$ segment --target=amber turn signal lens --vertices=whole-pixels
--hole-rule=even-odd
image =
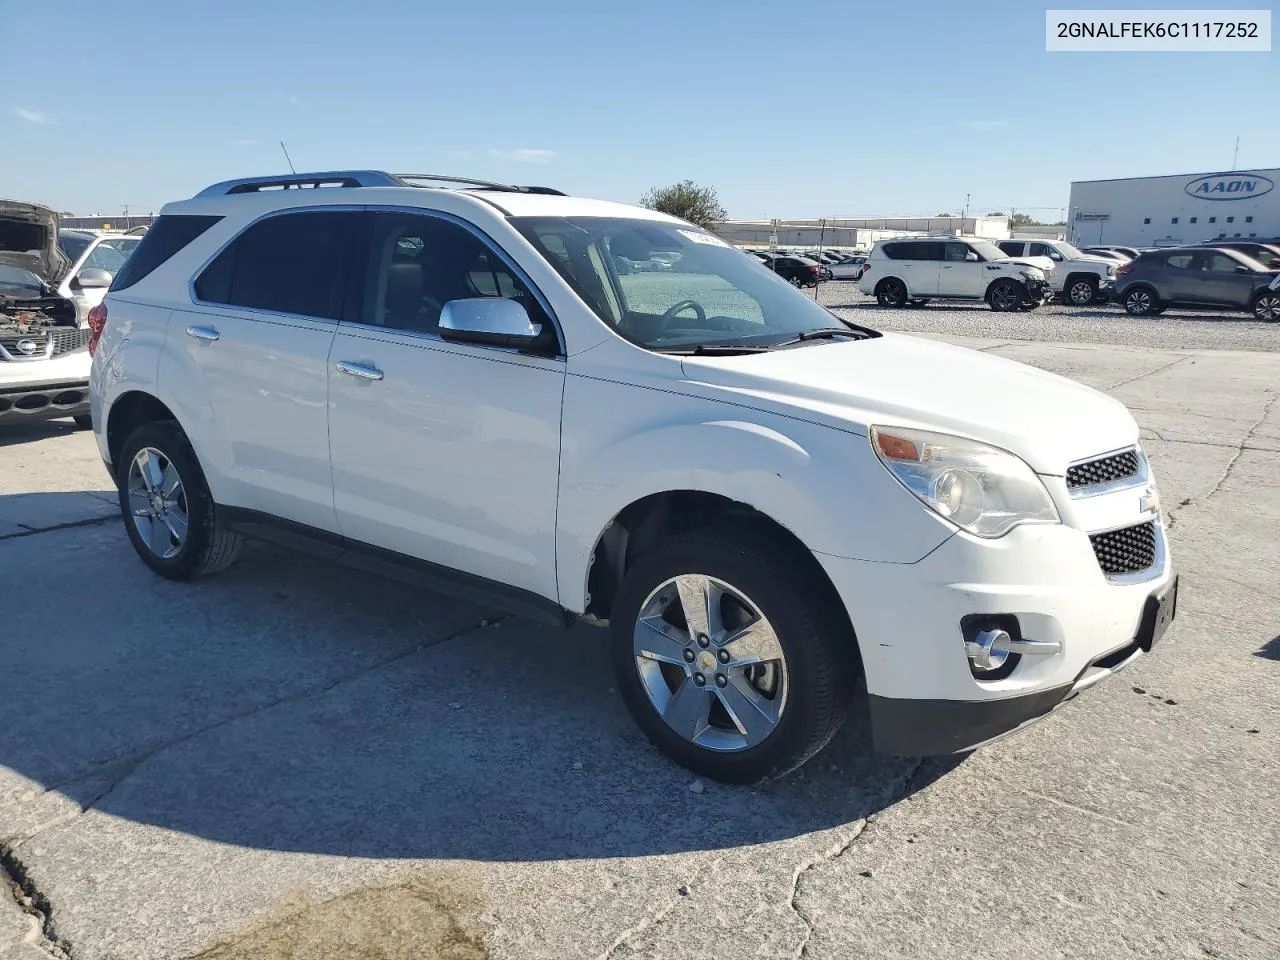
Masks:
[[[895,460],[920,461],[919,451],[914,443],[905,439],[876,431],[875,442],[879,451],[885,458]]]

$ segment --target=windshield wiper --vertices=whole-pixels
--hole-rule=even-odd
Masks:
[[[809,341],[842,337],[848,337],[852,339],[869,339],[876,335],[874,331],[860,327],[843,327],[839,328],[821,328],[805,331],[792,338],[781,341],[771,345],[777,347],[788,346]]]
[[[700,344],[687,348],[655,348],[657,352],[668,354],[692,356],[696,355],[717,356],[727,356],[766,352],[772,348],[767,346],[725,343]]]

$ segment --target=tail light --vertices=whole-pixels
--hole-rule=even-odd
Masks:
[[[809,267],[809,271],[814,274],[819,273],[820,269],[817,265]]]
[[[88,311],[87,320],[90,333],[88,343],[88,349],[91,356],[95,353],[106,324],[108,313],[106,303],[100,303]]]
[[[1128,262],[1118,266],[1116,269],[1116,274],[1126,274],[1130,272],[1132,268],[1132,262]]]

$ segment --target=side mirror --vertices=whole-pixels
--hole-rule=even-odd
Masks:
[[[1235,272],[1239,274],[1245,274],[1252,273],[1252,270],[1248,266],[1238,264],[1235,268]]]
[[[965,253],[965,260],[968,262],[977,262],[979,259],[979,255],[971,250]]]
[[[69,284],[72,289],[99,289],[109,287],[113,279],[113,274],[103,269],[89,267],[81,270],[77,276]]]
[[[523,306],[515,300],[494,297],[457,299],[447,302],[442,309],[439,324],[439,333],[445,340],[505,347],[528,347],[534,345],[542,336],[542,325],[531,320]]]

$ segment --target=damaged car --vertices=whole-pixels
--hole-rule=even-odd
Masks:
[[[91,360],[87,348],[90,330],[80,324],[76,302],[58,292],[58,286],[70,272],[71,264],[59,248],[57,214],[49,208],[29,203],[0,200],[0,427],[16,422],[70,417],[83,428],[91,426],[88,385]],[[112,279],[106,271],[81,270],[72,282],[79,287],[106,289]]]

